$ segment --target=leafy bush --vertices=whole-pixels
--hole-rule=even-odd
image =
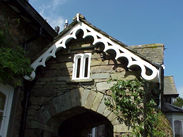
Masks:
[[[121,123],[125,123],[128,127],[132,129],[131,137],[132,136],[136,135],[135,136],[139,137],[143,136],[144,137],[152,137],[150,136],[156,137],[154,136],[162,137],[166,137],[166,134],[164,134],[164,131],[159,128],[160,121],[159,117],[163,114],[157,109],[157,106],[151,95],[148,91],[144,91],[146,90],[146,83],[142,81],[140,81],[136,79],[136,80],[123,81],[121,80],[117,81],[117,83],[112,86],[110,90],[111,90],[111,94],[109,97],[105,98],[105,105],[116,115],[118,119]]]
[[[172,104],[179,107],[183,107],[183,99],[181,97],[177,97],[179,98],[176,98],[175,102]]]
[[[31,73],[32,69],[30,66],[30,61],[29,59],[25,57],[25,53],[23,49],[18,46],[13,44],[9,37],[10,36],[7,31],[1,30],[0,31],[0,82],[5,84],[9,84],[13,86],[19,86],[22,84],[22,80],[24,75],[28,75]]]

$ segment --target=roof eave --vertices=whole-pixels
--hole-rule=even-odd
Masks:
[[[3,0],[4,2],[8,2],[8,4],[13,4],[14,6],[14,4],[18,6],[18,8],[25,12],[29,16],[38,24],[40,25],[40,27],[52,37],[52,39],[57,36],[57,34],[53,28],[47,23],[45,19],[43,19],[43,18],[29,3],[25,0],[24,1],[20,0]]]
[[[175,98],[179,96],[179,94],[164,94],[164,96],[168,96],[175,97]]]
[[[89,26],[98,32],[102,34],[114,42],[115,42],[120,45],[124,47],[127,47],[127,45],[116,39],[112,37],[105,32],[101,30],[95,26],[93,25],[85,19],[85,17],[80,14],[80,18],[79,18],[81,22],[82,22]],[[59,35],[54,39],[56,40],[60,38],[61,37],[66,33],[74,26],[78,23],[77,19],[75,18],[77,17],[73,18],[73,22],[70,24],[65,28],[64,29],[63,31],[59,33]]]

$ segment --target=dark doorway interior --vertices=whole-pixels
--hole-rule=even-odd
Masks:
[[[108,120],[108,119],[101,115],[95,112],[89,110],[81,114],[79,114],[70,118],[66,120],[60,125],[59,130],[59,136],[62,137],[112,137],[113,135],[113,127],[109,121]]]

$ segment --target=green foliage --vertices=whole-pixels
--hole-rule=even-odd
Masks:
[[[152,99],[151,94],[150,94],[146,91],[145,90],[146,87],[145,82],[137,80],[122,81],[122,80],[117,81],[117,83],[113,85],[110,90],[111,90],[111,96],[105,98],[105,105],[116,115],[118,119],[121,123],[125,123],[128,127],[132,129],[132,133],[131,136],[135,136],[139,137],[144,136],[144,137],[151,136],[165,137],[165,135],[162,131],[157,128],[157,126],[159,122],[158,118],[160,114],[157,110],[155,101]]]
[[[25,57],[25,53],[23,49],[15,45],[9,40],[9,36],[8,32],[4,30],[0,30],[0,82],[5,84],[9,84],[13,86],[20,86],[22,83],[23,76],[28,75],[31,73],[32,69],[30,66],[30,61],[29,59]]]
[[[5,47],[3,46],[10,47],[10,42],[12,42],[8,40],[8,32],[5,30],[0,30],[0,47]]]
[[[139,81],[117,81],[117,83],[112,86],[114,87],[111,87],[112,94],[111,95],[112,98],[106,98],[105,104],[118,116],[118,118],[121,122],[125,122],[126,125],[131,126],[135,126],[136,122],[139,124],[140,121],[138,121],[140,116],[143,112],[142,107],[143,109],[143,105],[139,105],[143,103],[143,100],[140,99],[144,96],[144,93],[142,87],[141,89],[142,85]],[[136,113],[133,112],[136,111]],[[132,111],[129,111],[130,110]]]
[[[176,98],[176,101],[172,104],[179,107],[183,107],[183,99],[181,97],[177,97],[179,98]]]
[[[154,132],[154,135],[158,137],[161,136],[165,136],[166,134],[166,137],[172,137],[173,136],[172,129],[170,125],[170,123],[163,113],[159,111],[158,111],[157,115],[155,116],[157,116],[156,120],[154,124],[154,126],[156,129],[156,131],[161,131],[159,132]]]

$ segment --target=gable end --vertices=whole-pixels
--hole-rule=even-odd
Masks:
[[[29,80],[33,80],[34,79],[36,75],[35,70],[36,72],[37,67],[42,66],[46,67],[46,65],[45,64],[48,59],[52,57],[56,58],[56,52],[61,48],[66,48],[66,44],[72,39],[77,39],[76,35],[77,35],[79,31],[83,31],[83,38],[89,37],[93,37],[94,40],[92,44],[95,45],[98,43],[103,43],[104,45],[104,52],[111,50],[115,51],[116,54],[115,59],[117,60],[121,58],[126,58],[128,61],[127,69],[132,67],[137,66],[141,68],[141,77],[145,79],[145,80],[157,82],[159,81],[159,70],[154,66],[150,63],[141,58],[134,53],[122,46],[118,43],[112,40],[101,33],[100,33],[95,29],[91,27],[85,22],[82,22],[84,21],[78,19],[77,21],[78,23],[76,24],[69,30],[58,39],[53,45],[38,58],[31,64],[31,66],[33,69],[31,76],[25,76],[25,79]],[[148,74],[149,70],[152,73]]]

